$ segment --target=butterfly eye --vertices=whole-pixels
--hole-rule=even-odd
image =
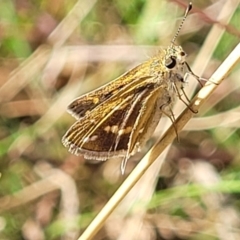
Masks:
[[[182,51],[181,53],[180,51],[180,54],[182,57],[186,55],[186,53]]]
[[[172,56],[166,60],[165,66],[169,69],[171,69],[175,67],[177,62],[176,63],[176,58]]]

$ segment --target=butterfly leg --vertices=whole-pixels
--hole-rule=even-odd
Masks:
[[[176,135],[178,141],[179,141],[179,137],[176,125],[175,124],[175,120],[176,120],[174,116],[174,114],[171,107],[170,108],[170,104],[172,101],[170,96],[169,99],[167,103],[163,104],[160,108],[161,112],[168,117],[171,121],[173,125]],[[167,108],[169,109],[165,110],[167,106]]]
[[[185,62],[185,67],[186,65],[188,72],[189,70],[188,74],[191,74],[199,83],[202,88],[203,86],[203,85],[200,80],[205,80],[207,79],[203,79],[194,73],[193,72],[187,62]]]
[[[177,94],[178,98],[186,105],[189,110],[196,114],[199,112],[194,110],[189,106],[189,104],[190,100],[188,98],[185,92],[183,87],[181,87],[181,90],[183,93],[188,102],[188,103],[183,99],[181,94],[180,93],[178,88],[175,83],[173,83],[174,89]]]

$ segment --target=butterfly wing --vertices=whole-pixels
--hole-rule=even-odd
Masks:
[[[141,104],[141,108],[135,122],[131,133],[129,137],[129,141],[128,150],[122,162],[121,167],[121,171],[123,174],[128,160],[128,159],[138,151],[140,151],[143,145],[150,137],[153,133],[160,119],[163,112],[161,111],[163,106],[166,106],[170,104],[171,100],[169,101],[170,97],[167,90],[166,86],[162,85],[157,87],[146,96]]]
[[[121,76],[115,80],[101,87],[74,100],[68,107],[68,111],[71,115],[77,119],[80,119],[84,117],[86,113],[90,112],[91,111],[99,105],[110,99],[124,89],[128,88],[132,86],[136,86],[134,79],[139,80],[140,78],[143,79],[144,77],[148,77],[150,76],[150,72],[151,61],[149,60],[139,65]]]
[[[155,82],[152,78],[148,79],[140,79],[142,84],[136,88],[132,88],[130,92],[123,91],[107,103],[101,104],[92,110],[90,114],[87,114],[73,125],[68,131],[63,138],[63,144],[70,149],[68,150],[75,154],[83,154],[85,158],[89,159],[104,160],[114,156],[120,156],[129,158],[140,146],[144,142],[139,138],[148,139],[142,135],[148,135],[154,130],[153,128],[145,129],[153,122],[155,123],[154,129],[160,117],[161,112],[156,110],[157,99],[164,93],[165,89],[163,86],[157,86]],[[148,105],[146,108],[146,102]]]

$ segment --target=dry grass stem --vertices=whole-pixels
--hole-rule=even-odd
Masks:
[[[216,114],[213,116],[204,117],[200,118],[195,118],[191,119],[185,127],[184,130],[188,131],[205,130],[214,128],[219,127],[232,127],[239,128],[240,126],[240,107],[236,107],[236,108],[217,114]]]

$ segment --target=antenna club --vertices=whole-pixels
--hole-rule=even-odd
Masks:
[[[192,2],[189,2],[188,7],[186,10],[185,17],[192,9]]]

